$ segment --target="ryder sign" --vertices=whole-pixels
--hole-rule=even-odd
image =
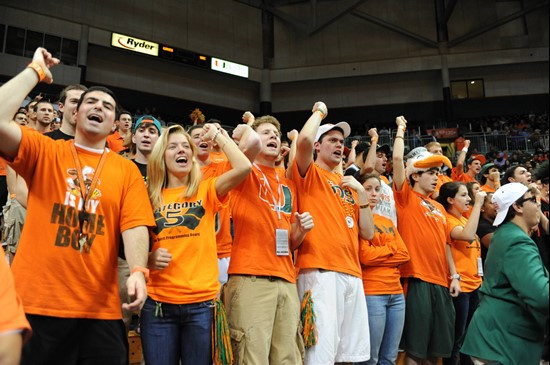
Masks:
[[[116,33],[112,33],[111,46],[124,49],[135,52],[142,53],[154,56],[158,56],[159,50],[159,44],[152,42],[129,36],[121,34]]]

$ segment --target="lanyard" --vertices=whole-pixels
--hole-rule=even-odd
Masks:
[[[276,171],[275,174],[278,186],[278,202],[275,198],[275,196],[267,178],[263,171],[260,168],[256,163],[253,163],[254,167],[256,167],[259,172],[263,175],[264,184],[271,194],[273,201],[274,206],[278,216],[278,219],[281,220],[281,208],[282,210],[281,201],[281,189],[282,191],[280,180],[278,175]]]
[[[85,245],[86,245],[88,224],[84,227],[84,222],[88,223],[89,213],[86,210],[87,203],[95,190],[98,179],[107,155],[107,150],[104,149],[99,162],[96,168],[89,187],[87,191],[77,151],[73,140],[70,145],[72,154],[76,167],[79,183],[82,206],[82,211],[80,211],[78,215],[79,221],[79,240],[80,252],[81,254]]]

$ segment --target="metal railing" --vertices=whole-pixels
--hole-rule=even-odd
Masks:
[[[548,133],[542,135],[520,136],[512,136],[505,134],[493,134],[479,133],[473,134],[467,133],[463,137],[471,141],[471,145],[470,149],[475,148],[481,153],[486,153],[490,151],[492,146],[499,151],[512,151],[519,150],[531,153],[535,152],[537,148],[541,147],[545,151],[549,149],[549,137]],[[406,134],[404,139],[406,149],[412,149],[416,147],[423,146],[432,141],[436,140],[432,135],[416,135]],[[392,146],[395,138],[395,130],[391,134],[379,135],[378,144],[387,144]],[[358,139],[362,142],[370,142],[370,136],[351,136],[346,140],[346,145],[350,144],[352,140]]]

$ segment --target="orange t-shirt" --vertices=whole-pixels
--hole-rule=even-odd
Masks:
[[[231,219],[231,213],[229,207],[221,208],[217,214],[216,219],[216,227],[215,225],[216,232],[217,254],[217,258],[225,258],[231,256],[232,245],[231,226],[230,217]],[[204,179],[221,176],[225,172],[231,169],[231,166],[229,162],[219,163],[212,162],[208,165],[201,167],[202,177]]]
[[[254,164],[252,172],[238,187],[232,190],[230,202],[235,234],[231,259],[228,271],[229,274],[238,274],[279,277],[296,284],[296,272],[291,255],[285,255],[277,256],[276,251],[276,229],[284,229],[288,231],[289,243],[291,232],[291,225],[294,220],[295,206],[295,188],[292,181],[279,175],[280,189],[275,168]],[[280,220],[276,210],[276,205],[281,205]]]
[[[371,241],[360,239],[360,261],[362,265],[362,276],[365,295],[399,294],[404,292],[403,291],[400,281],[400,273],[399,266],[409,260],[409,256],[408,251],[397,229],[391,220],[378,214],[374,214],[375,234]]]
[[[150,280],[147,286],[149,296],[157,301],[175,304],[185,304],[196,303],[214,299],[219,291],[217,256],[215,232],[216,213],[226,202],[219,200],[215,188],[216,178],[202,180],[194,196],[190,198],[182,197],[187,187],[165,188],[162,193],[163,205],[154,212],[157,227],[153,230],[152,239],[152,252],[159,248],[165,248],[172,254],[172,258],[167,268],[160,270],[150,270]]]
[[[386,176],[382,175],[380,175],[380,179],[388,185],[391,185],[389,180]]]
[[[120,135],[118,131],[115,131],[115,132],[107,137],[107,143],[109,148],[116,153],[118,153],[127,149],[124,145],[124,138]]]
[[[449,238],[449,243],[451,250],[457,273],[461,275],[461,283],[460,283],[462,291],[466,293],[476,290],[482,284],[482,278],[478,274],[477,261],[481,256],[481,245],[478,237],[472,242],[450,239],[450,233],[455,227],[459,226],[464,227],[468,221],[465,217],[457,218],[454,215],[447,213],[447,223]]]
[[[447,228],[445,209],[437,202],[413,190],[409,183],[404,182],[401,191],[397,191],[394,184],[393,187],[397,210],[399,231],[409,251],[410,261],[401,266],[401,276],[405,278],[412,277],[431,283],[447,287],[449,274],[446,256]]]
[[[465,172],[462,172],[460,175],[457,171],[457,169],[455,166],[452,170],[452,180],[458,182],[463,182],[465,183],[477,181],[476,179],[471,177],[470,175]]]
[[[15,290],[13,278],[5,258],[1,257],[0,260],[0,314],[0,339],[3,333],[15,331],[22,331],[30,335],[31,328],[26,318],[21,300]]]
[[[17,173],[25,179],[28,187],[28,210],[17,253],[12,267],[17,291],[22,299],[26,313],[66,318],[116,319],[122,318],[117,279],[117,259],[121,232],[139,226],[154,226],[152,211],[145,185],[138,169],[134,163],[108,150],[103,168],[91,198],[86,204],[89,215],[87,244],[81,254],[78,239],[79,225],[77,212],[82,203],[76,168],[70,145],[75,141],[53,140],[27,128],[22,128],[22,138],[18,153],[11,165]],[[86,185],[90,183],[100,159],[101,153],[82,148],[76,147]]]
[[[491,187],[486,184],[484,184],[481,188],[482,190],[488,193],[493,193],[497,190]]]
[[[297,268],[302,269],[322,269],[344,273],[361,278],[362,273],[359,258],[359,231],[358,227],[359,207],[357,193],[348,189],[344,189],[340,186],[342,175],[328,171],[313,163],[309,167],[305,177],[301,177],[296,162],[292,166],[292,177],[296,184],[298,195],[298,206],[300,212],[309,211],[314,221],[314,227],[306,236],[298,251],[297,260]],[[352,221],[351,228],[347,225],[347,220]]]
[[[1,158],[0,159],[0,176],[6,176],[7,172],[7,161],[5,159]],[[6,202],[2,202],[3,205]]]
[[[223,151],[218,152],[214,150],[213,149],[210,153],[210,161],[214,163],[219,163],[226,162],[228,161],[227,157]]]
[[[439,174],[437,184],[435,190],[438,193],[442,185],[448,182],[453,182],[453,179],[443,174]]]

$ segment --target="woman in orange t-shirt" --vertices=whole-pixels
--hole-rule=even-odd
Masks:
[[[444,364],[471,364],[470,357],[459,353],[469,321],[478,304],[477,290],[481,286],[483,273],[481,258],[481,245],[476,233],[481,211],[486,193],[479,188],[474,196],[475,201],[473,205],[467,186],[461,182],[450,182],[442,185],[437,201],[445,207],[447,215],[447,224],[448,244],[450,245],[457,272],[460,276],[460,280],[462,292],[453,299],[456,314],[455,325],[455,340],[451,357],[444,360]],[[468,211],[471,206],[469,218],[464,218],[464,213]]]
[[[405,317],[405,301],[401,284],[399,266],[409,260],[408,251],[397,229],[391,220],[378,214],[373,214],[375,229],[375,233],[372,241],[360,240],[360,249],[359,256],[361,264],[363,285],[368,311],[371,351],[369,360],[364,364],[394,364],[397,358],[399,344],[403,329]],[[381,192],[381,184],[379,176],[372,174],[361,175],[360,181],[366,190],[370,208],[374,209],[380,200]]]
[[[149,193],[154,211],[156,226],[151,235],[152,247],[148,265],[151,270],[150,279],[147,285],[148,296],[141,313],[141,327],[144,358],[148,365],[168,365],[177,364],[212,365],[212,338],[213,302],[219,290],[216,240],[215,235],[215,216],[217,211],[226,204],[228,192],[242,182],[251,171],[251,163],[232,140],[227,137],[214,124],[205,124],[203,140],[216,142],[226,154],[233,168],[216,178],[202,180],[199,163],[196,158],[197,150],[190,136],[178,125],[170,127],[159,138],[148,161]]]

